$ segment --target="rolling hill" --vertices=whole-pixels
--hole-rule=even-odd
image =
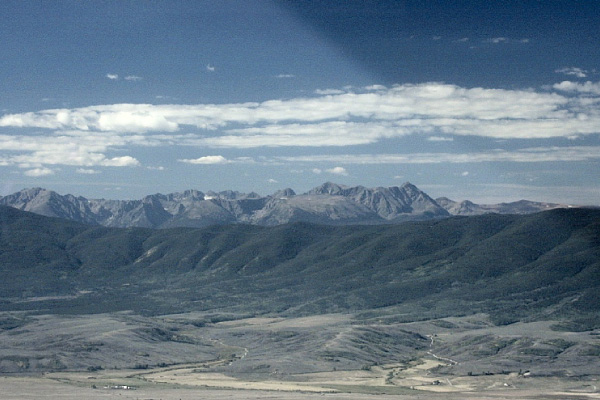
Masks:
[[[390,225],[340,226],[317,225],[301,222],[268,227],[235,224],[214,226],[200,229],[180,228],[157,230],[137,228],[122,229],[91,226],[3,207],[0,211],[0,293],[2,310],[35,310],[39,312],[90,313],[129,310],[147,314],[214,310],[261,314],[301,315],[392,308],[409,319],[463,315],[484,312],[494,315],[498,323],[528,318],[596,313],[600,310],[600,211],[589,209],[560,209],[528,215],[489,215],[449,218]]]

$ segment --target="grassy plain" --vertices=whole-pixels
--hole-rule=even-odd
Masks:
[[[600,347],[600,331],[573,332],[556,329],[553,321],[523,322],[497,327],[484,315],[404,323],[362,319],[352,314],[335,314],[293,318],[272,317],[231,319],[197,326],[196,322],[205,317],[196,312],[147,318],[128,313],[82,316],[29,316],[22,325],[0,333],[0,358],[4,373],[0,377],[1,399],[251,399],[255,398],[288,399],[522,399],[600,399],[600,357],[593,352]]]

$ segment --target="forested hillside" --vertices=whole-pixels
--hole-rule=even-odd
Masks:
[[[217,309],[260,314],[276,313],[299,315],[339,311],[369,310],[392,306],[402,310],[406,317],[464,315],[482,311],[492,313],[500,322],[546,315],[577,315],[600,310],[600,211],[585,209],[561,209],[529,215],[488,215],[375,226],[330,226],[296,223],[272,227],[241,225],[220,225],[201,229],[181,228],[160,230],[93,227],[2,207],[0,211],[2,230],[0,241],[0,291],[3,310],[32,310],[64,312],[94,312],[133,310],[149,314]]]

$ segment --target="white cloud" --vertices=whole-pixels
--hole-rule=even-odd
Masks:
[[[314,174],[321,174],[322,172],[322,170],[318,168],[313,168],[312,171]]]
[[[124,78],[124,79],[128,81],[141,81],[143,78],[139,76],[133,75],[129,75]]]
[[[529,38],[516,39],[512,39],[505,37],[493,37],[495,38],[491,38],[483,40],[484,43],[500,44],[501,43],[520,43],[525,44],[530,42]]]
[[[120,157],[116,157],[109,159],[103,159],[99,165],[117,167],[125,167],[138,166],[140,165],[139,161],[134,158],[130,156],[124,156]]]
[[[31,169],[24,172],[24,175],[32,177],[41,177],[55,174],[53,170],[48,168],[34,168],[36,169]]]
[[[105,112],[99,115],[95,122],[98,129],[102,131],[133,132],[162,131],[176,131],[178,128],[178,124],[167,120],[164,116],[159,113],[148,113],[124,110],[124,111]]]
[[[438,136],[431,136],[427,138],[428,141],[439,142],[450,142],[454,140],[452,137]]]
[[[388,88],[384,86],[379,84],[373,84],[375,85],[366,86],[364,89],[368,91],[386,91],[387,89]]]
[[[343,176],[347,176],[349,175],[346,169],[338,166],[331,169],[327,169],[326,172],[329,172],[327,173]]]
[[[485,40],[485,42],[492,43],[496,44],[506,42],[508,41],[508,39],[504,37],[494,37],[496,38],[492,38]]]
[[[66,132],[61,135],[45,136],[34,136],[0,135],[0,152],[7,152],[8,156],[3,159],[11,165],[20,165],[23,169],[29,166],[56,165],[67,165],[84,167],[99,166],[139,166],[139,161],[130,156],[125,156],[110,158],[103,154],[112,147],[125,145],[128,141],[115,135],[100,136],[88,133],[89,136],[84,136],[77,132]]]
[[[156,95],[155,98],[161,100],[175,100],[178,98],[174,97],[165,95]]]
[[[536,162],[566,162],[600,160],[600,146],[573,146],[569,147],[544,147],[526,148],[512,151],[502,150],[494,150],[481,152],[463,153],[418,153],[396,154],[338,154],[295,156],[282,156],[273,158],[274,162],[288,162],[325,163],[334,162],[348,165],[357,164],[429,164],[452,163],[511,162],[531,163]]]
[[[247,164],[252,164],[256,163],[256,160],[254,158],[250,157],[236,157],[236,158],[231,161],[231,162]]]
[[[337,95],[346,93],[345,91],[337,89],[316,89],[314,92],[315,94],[320,95]]]
[[[278,182],[278,181],[274,179],[271,178],[270,180],[269,178],[267,182],[271,184],[279,183]]]
[[[106,73],[106,78],[110,79],[111,80],[118,80],[119,76],[118,74],[114,74],[108,73],[107,75]]]
[[[359,92],[347,92],[286,100],[272,100],[259,103],[181,105],[119,104],[69,109],[53,109],[27,113],[3,115],[0,119],[0,127],[33,127],[60,130],[74,129],[88,131],[131,133],[174,132],[186,125],[206,130],[221,129],[222,135],[214,135],[197,143],[204,145],[239,147],[283,145],[280,139],[289,136],[322,136],[324,129],[329,129],[327,136],[351,136],[346,145],[360,144],[388,137],[439,130],[446,133],[494,137],[515,138],[568,136],[598,132],[599,115],[595,106],[583,103],[581,99],[563,96],[557,93],[537,92],[530,90],[518,90],[467,88],[438,83],[400,85],[389,88],[378,87],[374,90]],[[597,84],[588,83],[576,89],[581,92],[595,93]],[[360,139],[353,131],[366,128],[365,139]],[[590,123],[576,122],[580,114],[588,115]],[[292,145],[310,145],[310,140],[298,141]],[[563,91],[567,89],[562,83],[555,87]],[[235,124],[242,128],[227,129]],[[327,145],[323,137],[320,145]],[[333,145],[339,145],[339,141],[333,140]]]
[[[228,130],[227,135],[198,139],[194,142],[198,145],[213,147],[233,147],[242,148],[300,146],[309,147],[332,146],[347,146],[373,143],[384,137],[396,137],[406,135],[411,133],[409,128],[401,126],[393,126],[387,122],[375,123],[357,123],[341,121],[319,123],[299,124],[267,125],[260,127]],[[424,130],[429,128],[423,127]]]
[[[461,173],[461,177],[462,176],[464,177],[469,176],[470,173],[467,171],[465,171]]]
[[[213,72],[217,69],[215,67],[209,64],[206,65],[206,70],[209,72]]]
[[[93,169],[78,168],[77,170],[76,168],[76,172],[79,174],[91,175],[98,174],[101,172]]]
[[[48,109],[40,111],[1,115],[0,124],[11,134],[0,135],[0,158],[9,165],[28,165],[32,168],[61,164],[89,168],[96,166],[136,166],[141,164],[132,156],[113,157],[108,154],[115,151],[127,151],[133,146],[192,146],[210,148],[226,148],[352,146],[376,143],[386,139],[410,135],[422,135],[431,141],[448,141],[459,135],[502,139],[569,138],[600,133],[600,83],[587,82],[581,83],[564,81],[546,90],[517,90],[463,87],[441,83],[406,84],[387,87],[380,85],[319,91],[307,97],[246,103],[181,105],[173,104],[114,104],[75,108]],[[240,160],[230,161],[221,156],[209,156],[180,162],[203,164],[250,161]],[[22,128],[38,128],[22,134],[16,130]],[[504,152],[495,156],[509,157]]]
[[[588,73],[587,71],[577,67],[566,67],[559,69],[555,70],[556,73],[562,73],[562,74],[574,76],[578,78],[586,78]]]
[[[581,83],[568,81],[564,81],[553,85],[554,89],[562,91],[569,92],[588,93],[594,95],[600,95],[600,82],[596,82],[586,81],[585,83]]]
[[[280,74],[276,76],[276,78],[281,79],[288,79],[295,78],[295,75],[291,74]]]
[[[184,163],[193,164],[201,164],[205,165],[212,164],[224,164],[229,163],[231,162],[224,157],[220,155],[215,155],[217,156],[208,156],[200,157],[196,159],[183,159],[177,160]]]

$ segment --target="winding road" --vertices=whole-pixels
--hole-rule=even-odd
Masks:
[[[436,359],[442,361],[449,363],[451,365],[456,365],[459,363],[458,362],[449,358],[439,356],[433,353],[430,349],[427,353]],[[429,348],[433,350],[434,340],[434,335],[425,335],[431,340]]]

